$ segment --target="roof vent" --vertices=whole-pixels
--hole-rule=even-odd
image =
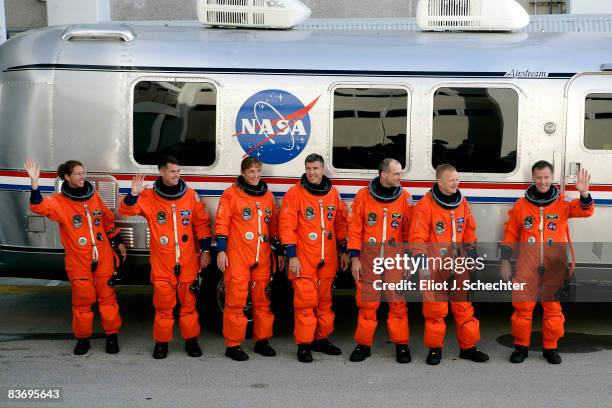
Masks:
[[[303,22],[310,16],[311,10],[299,0],[198,0],[197,6],[198,18],[202,24],[216,26],[262,28],[276,28],[287,29]]]
[[[83,24],[81,25],[71,25],[66,28],[62,35],[62,39],[67,41],[82,40],[91,40],[120,41],[128,42],[132,41],[136,38],[136,34],[134,32],[128,25],[122,24],[114,24],[110,25],[100,24]]]
[[[417,24],[420,29],[431,31],[510,31],[520,29],[529,24],[529,16],[523,7],[514,0],[420,0],[417,7]]]

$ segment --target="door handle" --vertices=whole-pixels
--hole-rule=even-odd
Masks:
[[[581,163],[579,162],[570,162],[569,165],[569,169],[568,176],[577,176],[581,168]]]

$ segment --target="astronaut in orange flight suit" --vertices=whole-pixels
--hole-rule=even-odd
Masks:
[[[224,273],[225,291],[225,304],[223,318],[223,331],[226,347],[226,356],[238,361],[245,361],[250,357],[240,346],[244,340],[248,321],[244,313],[244,309],[250,292],[253,309],[253,336],[255,344],[254,352],[269,357],[276,355],[268,340],[273,334],[274,316],[270,309],[270,303],[267,292],[273,266],[273,249],[280,250],[280,242],[278,238],[278,225],[277,210],[273,194],[269,191],[266,183],[261,180],[262,162],[255,157],[246,157],[241,164],[241,173],[236,182],[222,194],[217,211],[215,225],[215,237],[217,245],[217,267]],[[283,269],[284,257],[278,256],[279,269]]]
[[[476,259],[476,225],[467,202],[458,188],[459,178],[456,170],[451,164],[442,164],[436,170],[436,182],[430,192],[425,195],[413,209],[410,233],[412,256],[425,256],[425,261],[433,257],[441,259],[462,257],[466,255]],[[460,358],[468,359],[477,362],[485,362],[490,358],[477,348],[476,344],[480,338],[479,322],[474,316],[474,311],[466,293],[459,291],[459,299],[451,297],[451,308],[455,321],[457,337],[460,349]],[[448,313],[448,301],[446,290],[441,300],[438,293],[427,291],[423,293],[423,312],[425,319],[425,332],[424,341],[429,350],[426,362],[431,365],[439,365],[446,329],[444,319]],[[440,269],[429,270],[425,267],[421,272],[421,278],[427,280],[431,277],[436,282],[448,281],[452,277],[461,289],[463,280],[468,278],[468,272],[460,273],[452,270]]]
[[[347,214],[346,207],[330,180],[324,174],[324,160],[319,154],[310,154],[305,160],[305,172],[300,181],[285,194],[280,217],[280,233],[289,264],[289,277],[292,282],[294,291],[295,340],[298,346],[297,355],[299,362],[313,362],[311,350],[331,355],[339,355],[342,351],[328,340],[334,328],[334,314],[332,310],[332,286],[338,267],[338,246],[341,252],[340,265],[343,270],[348,269],[349,259],[346,250],[347,224]]]
[[[377,310],[380,304],[380,291],[375,289],[373,283],[377,278],[387,282],[399,283],[404,277],[403,270],[387,270],[381,275],[374,275],[373,270],[373,261],[375,257],[392,257],[402,253],[403,246],[408,240],[412,202],[410,194],[401,187],[402,165],[395,159],[384,159],[379,166],[379,176],[371,181],[368,186],[359,190],[352,204],[352,210],[348,220],[348,248],[351,259],[351,267],[356,285],[356,301],[359,311],[356,331],[354,337],[357,344],[350,357],[350,361],[362,361],[371,355],[371,349],[377,324]],[[387,327],[391,341],[396,345],[396,361],[401,364],[412,361],[408,345],[409,339],[408,313],[405,299],[392,291],[385,291],[386,298],[389,303],[389,311],[387,321]]]
[[[526,190],[525,197],[518,200],[510,211],[506,224],[502,244],[502,256],[501,275],[503,279],[510,280],[511,276],[510,258],[520,244],[516,267],[516,276],[512,279],[513,283],[525,284],[522,290],[513,290],[513,306],[515,310],[511,319],[515,348],[510,358],[512,363],[521,363],[528,355],[531,333],[533,311],[539,299],[543,309],[543,356],[551,364],[561,364],[561,358],[557,351],[558,340],[564,335],[564,317],[557,295],[562,289],[566,280],[570,278],[567,261],[568,257],[566,250],[569,235],[568,222],[569,218],[590,217],[594,212],[594,202],[588,191],[591,176],[583,168],[577,176],[576,188],[580,193],[580,199],[565,199],[553,183],[553,166],[545,161],[538,161],[532,167],[533,185]]]
[[[131,190],[122,202],[120,208],[121,214],[129,216],[141,215],[147,220],[150,232],[150,246],[151,280],[154,289],[153,303],[156,310],[153,331],[155,343],[153,357],[157,359],[167,358],[168,342],[172,339],[174,321],[173,310],[176,304],[177,294],[180,305],[179,326],[181,335],[185,340],[185,350],[190,357],[198,357],[202,355],[197,339],[200,333],[200,328],[196,306],[197,277],[200,270],[206,267],[210,262],[210,244],[211,238],[210,219],[204,204],[200,199],[196,191],[188,187],[180,177],[180,167],[178,161],[170,156],[165,156],[159,163],[160,176],[154,184],[153,189],[144,189],[144,175],[136,175],[132,182]]]
[[[120,352],[117,335],[121,326],[121,320],[115,294],[113,277],[119,262],[111,244],[117,247],[125,260],[126,250],[114,222],[114,214],[109,210],[91,184],[85,180],[85,171],[81,162],[70,160],[58,167],[58,177],[63,180],[60,193],[43,197],[38,186],[40,172],[38,164],[29,159],[24,165],[32,183],[30,206],[32,212],[46,217],[58,223],[60,228],[60,239],[65,250],[65,267],[71,285],[72,297],[73,330],[77,339],[74,355],[84,355],[90,348],[89,340],[93,329],[93,318],[92,305],[97,302],[106,338],[106,353],[113,354]]]

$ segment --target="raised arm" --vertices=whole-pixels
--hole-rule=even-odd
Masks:
[[[47,217],[52,220],[57,222],[61,222],[61,206],[54,197],[43,197],[39,189],[40,167],[34,160],[29,159],[25,162],[24,167],[31,181],[31,185],[30,208],[33,213]]]
[[[134,216],[141,215],[143,211],[142,207],[138,205],[138,198],[141,193],[145,190],[144,179],[144,174],[138,174],[133,177],[130,191],[122,201],[119,210],[122,215],[130,216]]]
[[[591,177],[586,169],[581,169],[577,177],[575,187],[580,193],[580,198],[572,201],[570,204],[569,213],[569,218],[579,218],[590,217],[594,212],[595,207],[594,205],[594,201],[589,193],[590,181]]]

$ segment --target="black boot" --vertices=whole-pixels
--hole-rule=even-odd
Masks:
[[[116,354],[120,351],[119,347],[117,334],[110,334],[106,336],[106,350],[105,350],[107,354]]]
[[[268,340],[260,340],[255,343],[254,352],[259,354],[263,356],[270,357],[275,356],[276,354],[275,350],[270,345]]]
[[[460,353],[459,357],[463,359],[467,359],[472,361],[481,363],[489,360],[489,356],[480,350],[476,346],[468,349],[460,349]]]
[[[89,338],[79,338],[81,339],[77,339],[77,343],[74,349],[73,353],[76,355],[83,355],[87,353],[90,348],[90,345]]]
[[[353,362],[360,362],[365,360],[366,358],[371,356],[371,348],[370,346],[362,345],[357,345],[351,354],[349,360]]]
[[[411,356],[409,348],[407,344],[396,344],[396,361],[401,364],[411,363]]]
[[[510,362],[515,363],[521,363],[525,360],[524,359],[528,357],[528,347],[517,345],[516,345],[514,350],[510,357]]]
[[[329,355],[341,355],[341,349],[334,345],[326,338],[323,339],[315,340],[311,346],[312,351],[319,352]]]
[[[153,358],[156,359],[164,359],[167,357],[168,351],[168,343],[166,342],[157,342],[155,345],[153,353]]]
[[[245,361],[249,359],[249,357],[247,353],[242,349],[240,345],[237,346],[229,347],[226,348],[226,350],[225,355],[235,361]]]
[[[185,350],[189,357],[198,357],[202,356],[202,351],[198,343],[197,337],[193,337],[193,338],[186,339],[185,344]]]
[[[311,352],[311,345],[309,344],[298,344],[297,355],[298,360],[301,362],[305,363],[309,363],[313,361],[313,358]]]
[[[553,364],[561,364],[562,360],[556,349],[544,349],[543,352],[543,356],[547,361],[548,363]]]
[[[437,365],[441,362],[442,354],[442,348],[433,348],[429,350],[426,360],[427,365]]]

